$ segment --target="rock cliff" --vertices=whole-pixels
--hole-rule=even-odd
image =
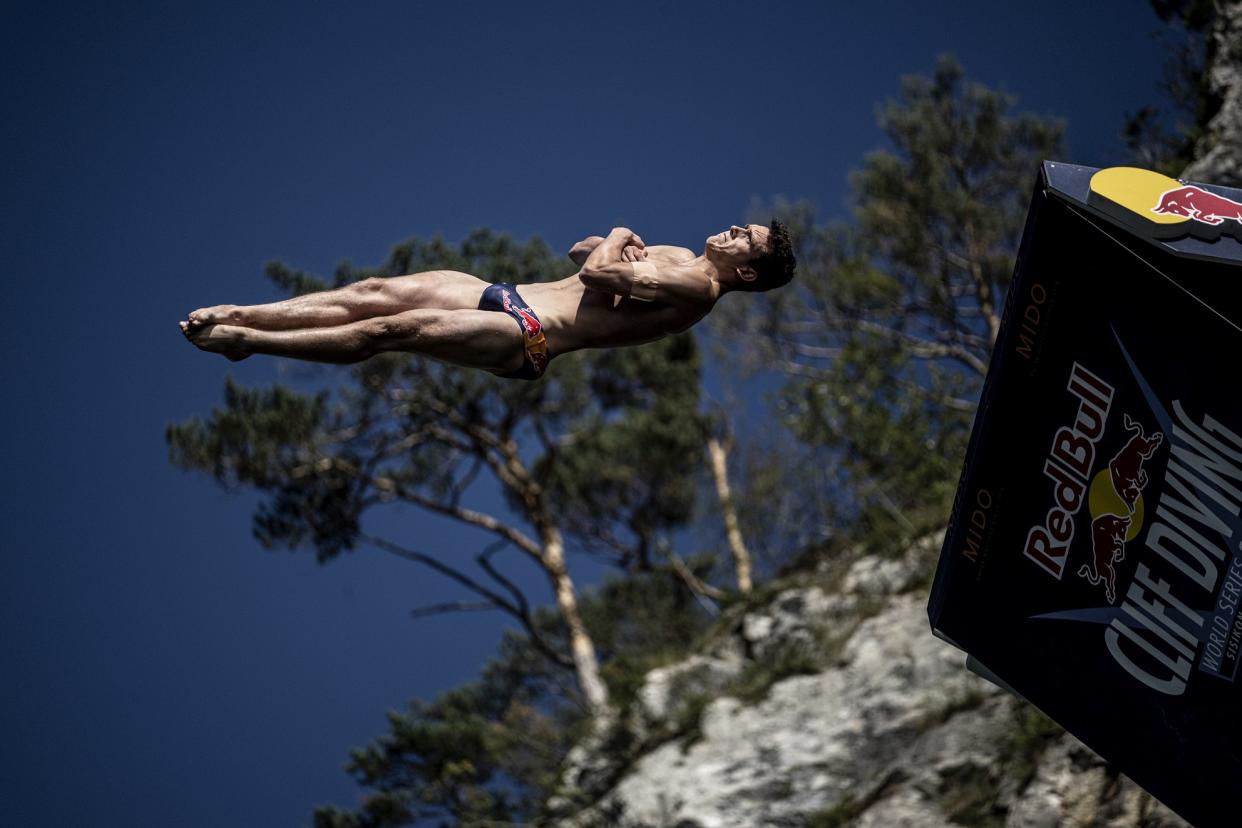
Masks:
[[[1242,3],[1237,0],[1218,0],[1216,16],[1209,34],[1209,57],[1206,73],[1208,88],[1220,105],[1209,121],[1204,134],[1194,149],[1195,160],[1182,174],[1182,178],[1236,187],[1242,186]]]
[[[1180,826],[1184,823],[1031,707],[964,670],[964,654],[931,636],[925,610],[928,549],[898,560],[864,557],[836,576],[806,577],[724,617],[717,636],[698,654],[651,672],[607,744],[576,750],[569,779],[580,798],[561,802],[563,828],[598,826],[720,828],[727,826],[911,826]]]

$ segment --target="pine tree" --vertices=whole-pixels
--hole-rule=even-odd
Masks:
[[[402,354],[384,353],[354,367],[325,369],[330,385],[311,395],[281,386],[252,390],[228,381],[222,406],[209,415],[167,428],[172,460],[181,467],[208,472],[226,487],[250,487],[266,495],[253,519],[255,537],[265,546],[312,547],[322,563],[365,544],[430,568],[474,594],[472,601],[448,601],[421,612],[495,607],[517,619],[532,644],[552,662],[573,670],[585,704],[599,720],[607,719],[610,699],[566,563],[568,543],[601,554],[621,568],[648,569],[669,532],[690,519],[707,426],[698,411],[700,359],[692,335],[681,335],[637,348],[572,354],[559,358],[541,382],[508,381]],[[367,278],[438,269],[456,269],[520,283],[543,280],[567,270],[538,238],[523,245],[484,229],[454,247],[439,239],[401,243],[379,268],[339,267],[333,287]],[[498,542],[474,555],[476,571],[417,546],[414,526],[404,537],[380,537],[367,528],[366,514],[372,509],[411,506],[492,534]],[[491,561],[502,549],[514,550],[538,566],[548,578],[565,635],[559,647],[535,623],[530,601]],[[488,475],[505,495],[511,512],[486,513],[469,504],[467,491],[480,475]],[[328,286],[314,276],[274,263],[267,274],[281,288],[296,295]]]
[[[1031,190],[1041,160],[1058,157],[1062,127],[1058,122],[1028,114],[1013,114],[1010,97],[967,80],[956,60],[942,57],[933,75],[903,78],[900,97],[882,107],[879,120],[891,146],[869,154],[853,177],[853,221],[817,226],[812,204],[777,203],[776,210],[798,238],[799,277],[795,288],[729,321],[729,327],[765,344],[757,359],[787,376],[780,401],[783,417],[803,445],[814,487],[833,489],[826,530],[847,525],[852,536],[892,542],[939,525],[954,487],[977,398],[996,337]]]

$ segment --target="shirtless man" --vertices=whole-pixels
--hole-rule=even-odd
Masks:
[[[521,285],[493,285],[466,273],[442,270],[388,278],[370,278],[339,289],[315,293],[271,304],[247,306],[222,305],[195,310],[179,326],[193,345],[238,360],[257,353],[332,363],[356,363],[382,351],[411,352],[456,365],[485,370],[507,378],[539,379],[552,357],[580,349],[635,345],[685,330],[707,315],[721,296],[731,291],[763,291],[788,283],[796,266],[786,226],[775,220],[769,225],[735,226],[706,240],[702,255],[677,246],[648,246],[628,228],[614,228],[606,238],[590,237],[573,246],[568,255],[582,269],[559,281]]]

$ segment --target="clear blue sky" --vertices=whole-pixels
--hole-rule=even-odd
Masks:
[[[1162,57],[1157,20],[1142,0],[1039,3],[463,3],[9,4],[0,33],[3,300],[4,460],[0,570],[0,801],[6,825],[191,826],[307,824],[315,804],[353,805],[359,792],[340,768],[349,750],[384,731],[383,711],[468,679],[491,651],[505,620],[496,614],[409,620],[410,608],[457,596],[433,575],[370,551],[318,568],[310,554],[265,553],[248,534],[254,500],[169,466],[163,428],[218,404],[227,374],[249,383],[299,379],[304,368],[261,357],[236,365],[189,347],[175,325],[194,306],[276,299],[260,269],[271,258],[327,274],[340,259],[373,264],[399,239],[440,232],[455,240],[477,225],[543,238],[559,248],[623,222],[652,242],[694,245],[739,219],[753,197],[810,197],[825,215],[844,213],[846,172],[883,141],[873,115],[904,73],[930,71],[939,52],[956,52],[970,76],[1018,95],[1021,107],[1069,120],[1069,161],[1100,166],[1126,161],[1118,137],[1125,114],[1156,98]],[[408,513],[386,519],[389,533],[421,535],[426,548],[448,555],[478,549],[469,535]]]

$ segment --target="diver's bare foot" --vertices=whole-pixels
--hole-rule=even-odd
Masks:
[[[245,344],[245,329],[241,327],[216,324],[207,324],[194,328],[187,320],[179,323],[183,332],[192,343],[203,350],[222,354],[232,361],[240,361],[250,355]]]
[[[190,329],[196,329],[207,325],[224,323],[236,325],[245,325],[239,307],[235,305],[219,305],[198,309],[191,312],[186,320]]]

